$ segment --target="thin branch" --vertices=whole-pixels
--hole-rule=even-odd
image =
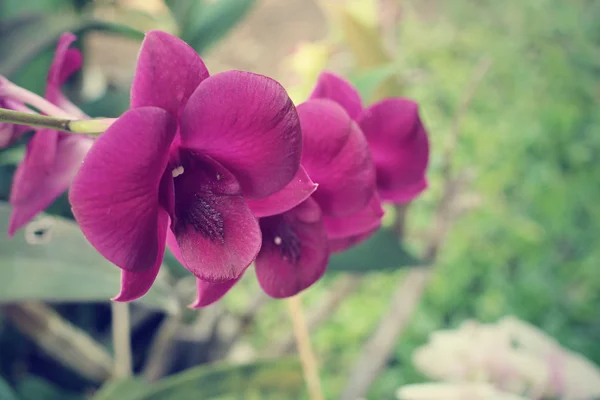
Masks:
[[[353,368],[344,391],[341,396],[341,400],[354,400],[364,397],[365,393],[382,369],[382,363],[386,360],[390,350],[394,348],[399,335],[410,319],[414,310],[418,305],[422,294],[428,282],[431,273],[429,269],[422,268],[411,270],[404,274],[400,285],[394,293],[388,310],[381,319],[374,333],[367,342]]]
[[[109,127],[114,120],[104,118],[84,120],[79,120],[55,117],[47,116],[34,113],[22,112],[0,108],[0,122],[12,124],[57,130],[69,133],[75,133],[95,135],[102,133]]]
[[[114,375],[118,378],[125,378],[130,377],[132,373],[131,334],[129,312],[129,304],[122,302],[111,302],[112,318],[112,323],[113,343],[115,356],[114,365]]]
[[[348,274],[341,277],[334,282],[323,300],[319,301],[319,305],[314,309],[309,311],[306,318],[308,331],[313,331],[324,322],[326,322],[329,318],[339,307],[344,299],[348,297],[359,285],[362,280],[360,276]],[[291,334],[274,345],[265,353],[275,356],[280,356],[292,352],[294,348],[295,340],[294,334]]]
[[[31,113],[19,112],[6,109],[0,108],[0,122],[44,128],[48,128],[61,131],[70,132],[69,125],[71,121],[70,119],[52,117]]]
[[[2,310],[7,319],[18,329],[37,344],[41,349],[60,363],[78,373],[82,376],[94,382],[101,383],[112,377],[113,371],[113,360],[106,350],[91,338],[82,330],[72,325],[51,308],[41,303],[35,302],[30,303],[10,304],[2,306]]]
[[[176,343],[176,335],[181,326],[181,315],[168,316],[161,325],[150,347],[148,359],[143,370],[142,374],[147,381],[152,382],[157,380],[164,376],[171,364],[170,354],[173,353]]]
[[[483,78],[491,66],[491,60],[485,56],[478,63],[470,83],[463,94],[463,98],[454,117],[451,130],[451,134],[442,159],[442,176],[444,180],[441,198],[436,208],[434,223],[434,228],[427,243],[424,255],[425,264],[429,266],[407,272],[401,277],[397,288],[394,293],[388,310],[379,323],[352,369],[341,397],[342,400],[354,400],[365,396],[369,388],[379,373],[385,366],[387,360],[419,304],[423,294],[432,275],[432,267],[452,223],[458,216],[453,204],[458,195],[468,181],[468,175],[463,174],[457,178],[452,170],[452,165],[458,142],[460,131],[460,124],[474,98],[477,89]]]
[[[312,347],[309,333],[304,316],[300,295],[297,295],[286,300],[296,339],[297,347],[301,361],[305,380],[309,393],[310,400],[323,400],[325,399],[321,385],[319,374],[318,365],[315,354]]]

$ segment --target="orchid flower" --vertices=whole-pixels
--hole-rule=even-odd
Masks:
[[[257,220],[247,202],[263,199],[288,187],[284,196],[265,200],[263,208],[276,210],[292,208],[306,198],[315,185],[300,166],[302,139],[299,119],[294,105],[281,85],[268,77],[241,71],[228,71],[211,76],[201,59],[192,48],[178,38],[160,31],[150,31],[146,36],[141,48],[131,91],[131,107],[98,138],[85,159],[70,191],[70,199],[75,217],[86,237],[101,254],[122,269],[122,288],[115,300],[128,301],[140,297],[149,290],[158,273],[167,243],[186,268],[199,279],[217,284],[237,279],[254,260],[261,247],[261,231]]]
[[[361,98],[357,90],[347,81],[333,73],[323,72],[319,77],[317,84],[309,98],[313,99],[322,98],[330,99],[340,104],[359,125],[367,139],[377,171],[377,188],[382,200],[402,204],[410,202],[427,188],[426,172],[429,155],[429,145],[426,131],[419,116],[418,104],[412,100],[398,97],[385,99],[366,108],[363,107]]]
[[[35,216],[49,206],[57,197],[68,189],[83,159],[94,141],[89,137],[61,132],[51,129],[37,129],[28,144],[24,160],[19,164],[15,173],[9,200],[13,207],[10,218],[8,231],[11,236]],[[41,112],[58,117],[86,119],[89,118],[65,97],[60,88],[70,76],[80,68],[82,60],[80,51],[69,46],[77,39],[72,33],[64,33],[60,38],[47,78],[45,100],[23,89],[0,77],[0,106],[17,111],[34,113],[27,105],[38,108]],[[6,124],[0,127],[9,137],[4,144],[8,144],[17,136],[26,131],[28,127]]]
[[[302,164],[313,181],[319,185],[312,195],[300,204],[284,212],[274,215],[264,212],[257,212],[264,241],[254,264],[258,281],[263,290],[273,298],[283,298],[292,296],[314,284],[325,272],[331,251],[330,242],[372,231],[379,227],[383,213],[375,187],[375,170],[367,143],[360,129],[341,106],[330,100],[311,100],[299,105],[297,109],[303,132]],[[215,284],[198,278],[197,284],[198,294],[194,307],[204,307],[218,300],[236,283],[237,279]],[[253,210],[258,209],[255,201]]]

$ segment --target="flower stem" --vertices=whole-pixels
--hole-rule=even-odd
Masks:
[[[59,118],[41,115],[33,113],[20,112],[6,109],[0,108],[0,122],[20,125],[24,125],[41,128],[47,128],[61,131],[69,133],[78,133],[96,135],[105,131],[110,124],[111,120],[103,119],[77,120],[73,119]]]
[[[320,380],[318,366],[315,354],[312,348],[310,336],[305,319],[299,294],[295,296],[287,299],[288,311],[290,315],[296,340],[297,349],[301,360],[305,380],[309,393],[310,400],[323,400],[325,399]]]
[[[126,378],[132,376],[131,343],[129,308],[129,304],[121,302],[111,302],[112,318],[112,331],[114,351],[114,376],[117,378]]]

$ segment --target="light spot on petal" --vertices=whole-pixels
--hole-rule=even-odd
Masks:
[[[280,236],[276,236],[274,239],[275,246],[276,245],[280,246],[282,242],[282,238]]]

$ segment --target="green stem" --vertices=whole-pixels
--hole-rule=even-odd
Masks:
[[[20,125],[24,125],[41,128],[48,128],[69,133],[78,133],[94,135],[98,135],[106,130],[112,121],[105,119],[75,120],[76,119],[59,118],[30,113],[19,112],[11,110],[0,108],[0,123],[7,123]]]
[[[70,125],[71,120],[62,118],[57,118],[36,114],[24,113],[0,108],[0,122],[44,128],[50,128],[67,132],[71,132],[69,125]]]
[[[129,378],[132,374],[132,368],[131,337],[130,324],[129,303],[111,302],[112,316],[112,328],[114,352],[115,354],[114,374],[116,378]]]

